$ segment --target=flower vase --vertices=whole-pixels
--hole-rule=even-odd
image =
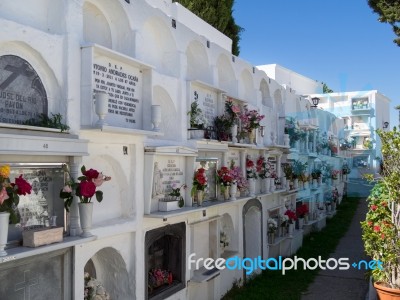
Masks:
[[[238,125],[236,124],[232,126],[231,129],[232,141],[233,143],[237,143],[238,141],[237,137],[238,133]]]
[[[0,257],[2,256],[6,256],[7,254],[8,253],[4,250],[7,243],[8,234],[8,230],[9,220],[10,213],[6,212],[0,212]]]
[[[248,132],[249,144],[255,144],[255,131],[253,128],[252,130]]]
[[[304,218],[300,217],[299,219],[298,217],[298,228],[301,229],[303,228],[304,224]]]
[[[289,134],[284,134],[284,146],[289,147],[290,147],[290,139]]]
[[[229,187],[226,186],[224,189],[223,196],[224,194],[224,198],[225,202],[227,199],[228,201],[230,197],[229,192]]]
[[[269,193],[270,191],[270,183],[271,183],[269,179],[270,178],[263,178],[262,181],[262,185],[261,183],[262,188],[262,192],[265,193]]]
[[[202,190],[197,190],[197,204],[198,206],[202,206],[204,197],[204,191]]]
[[[250,197],[254,197],[255,196],[256,182],[254,178],[250,178],[248,179],[249,185],[249,193]]]
[[[272,193],[274,192],[276,188],[275,183],[275,179],[273,178],[269,178],[270,184],[270,192]]]
[[[294,179],[293,181],[294,185],[294,189],[298,189],[299,187],[299,183],[298,179]]]
[[[89,232],[92,226],[93,203],[91,202],[87,203],[78,203],[79,211],[80,221],[82,232],[81,237],[89,237],[93,235]]]
[[[236,200],[236,196],[238,189],[237,190],[237,185],[238,184],[235,183],[231,184],[230,189],[230,200]]]
[[[288,226],[288,235],[291,236],[292,236],[295,228],[295,224],[293,223],[289,223]]]
[[[268,232],[268,244],[274,244],[275,240],[275,232]]]

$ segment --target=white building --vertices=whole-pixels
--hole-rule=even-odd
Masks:
[[[21,229],[10,224],[6,255],[0,257],[0,299],[18,299],[27,294],[32,299],[83,299],[85,270],[100,280],[113,299],[218,299],[229,290],[234,282],[243,282],[247,276],[244,270],[206,270],[204,263],[189,265],[189,255],[195,253],[197,258],[259,257],[265,258],[291,255],[301,246],[303,237],[313,228],[322,228],[333,207],[325,201],[335,187],[341,194],[345,184],[341,177],[330,185],[327,174],[325,184],[307,182],[301,190],[293,183],[284,184],[282,163],[307,162],[306,176],[315,168],[330,166],[339,170],[344,159],[316,153],[321,119],[303,94],[316,92],[313,88],[288,87],[247,62],[231,54],[231,41],[178,4],[169,1],[89,0],[64,1],[40,0],[33,3],[18,0],[0,2],[0,165],[11,164],[12,178],[22,175],[36,187],[31,196],[22,199],[19,208],[22,227],[50,224],[50,216],[57,216],[56,225],[65,229],[64,241],[33,248],[21,246]],[[58,193],[64,185],[63,163],[70,166],[72,178],[78,178],[81,165],[101,171],[113,179],[101,186],[105,198],[101,203],[94,202],[92,236],[81,238],[77,196],[67,215]],[[239,143],[231,139],[220,141],[224,136],[210,129],[191,129],[188,113],[193,102],[197,102],[209,124],[224,112],[227,99],[244,109],[245,104],[264,116],[254,144],[238,133]],[[265,187],[263,180],[257,179],[255,193],[231,194],[231,201],[225,201],[216,182],[215,169],[235,163],[246,176],[246,158],[256,161],[261,155],[267,158],[281,185]],[[288,209],[294,209],[300,204],[306,204],[309,210],[310,223],[288,235],[279,229],[275,241],[267,240],[269,218],[278,219]],[[203,165],[209,177],[207,195],[203,206],[198,206],[197,196],[191,197],[194,173]],[[299,122],[304,138],[295,149],[290,149],[285,131],[285,116],[303,116]],[[60,114],[70,128],[67,132],[24,124],[28,119],[38,119],[41,114],[49,116]],[[183,193],[184,207],[178,209],[177,202],[163,202],[174,185],[189,185]],[[154,268],[172,273],[169,284],[154,282],[149,274]],[[99,105],[105,100],[106,108]]]

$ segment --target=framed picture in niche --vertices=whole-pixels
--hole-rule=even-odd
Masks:
[[[64,202],[59,196],[60,191],[63,187],[66,181],[66,174],[62,168],[62,163],[10,163],[10,181],[12,182],[21,175],[27,182],[31,184],[32,188],[31,194],[23,195],[19,195],[19,204],[17,208],[19,214],[20,220],[16,227],[10,225],[8,237],[9,242],[16,241],[22,239],[22,230],[26,230],[44,227],[48,227],[52,226],[63,227],[65,232],[67,229],[67,215],[64,206]]]
[[[201,168],[204,168],[205,170],[208,185],[206,189],[205,196],[205,200],[216,200],[217,198],[217,185],[216,174],[218,167],[219,162],[218,158],[196,158],[195,165],[195,171],[196,171]],[[195,200],[197,204],[197,200],[195,196]]]

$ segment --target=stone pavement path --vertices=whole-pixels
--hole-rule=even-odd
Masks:
[[[350,270],[321,270],[312,284],[309,286],[308,291],[303,294],[301,298],[303,300],[356,300],[360,299],[365,300],[368,290],[368,284],[364,270],[359,270],[350,266]],[[363,197],[360,202],[349,229],[347,233],[342,237],[335,251],[331,256],[334,258],[348,257],[350,264],[357,262],[362,259],[369,260],[364,254],[360,222],[364,220],[367,209],[367,203]]]

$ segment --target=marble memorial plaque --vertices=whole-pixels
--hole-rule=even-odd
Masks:
[[[100,55],[95,55],[92,67],[92,80],[93,92],[102,91],[108,93],[108,113],[105,119],[106,123],[113,126],[137,129],[142,129],[142,73],[140,69],[114,59]]]
[[[199,86],[195,84],[193,84],[192,89],[192,97],[191,102],[197,101],[199,105],[199,107],[202,111],[205,118],[207,122],[207,126],[213,126],[213,123],[214,119],[217,115],[217,93],[208,89]]]
[[[24,124],[27,120],[37,121],[42,113],[48,115],[48,104],[46,92],[41,80],[36,72],[30,64],[25,60],[17,56],[11,55],[0,56],[0,122],[4,123],[19,124]]]
[[[166,195],[172,191],[172,187],[175,186],[175,188],[181,187],[185,182],[184,170],[185,168],[185,157],[176,157],[170,156],[166,157],[161,156],[157,158],[158,163],[158,167],[161,171],[162,176],[161,180],[163,192]],[[185,193],[181,190],[181,196]]]
[[[61,250],[59,251],[10,262],[0,264],[0,299],[15,300],[31,300],[54,299],[70,299],[71,293],[71,285],[70,250]]]

